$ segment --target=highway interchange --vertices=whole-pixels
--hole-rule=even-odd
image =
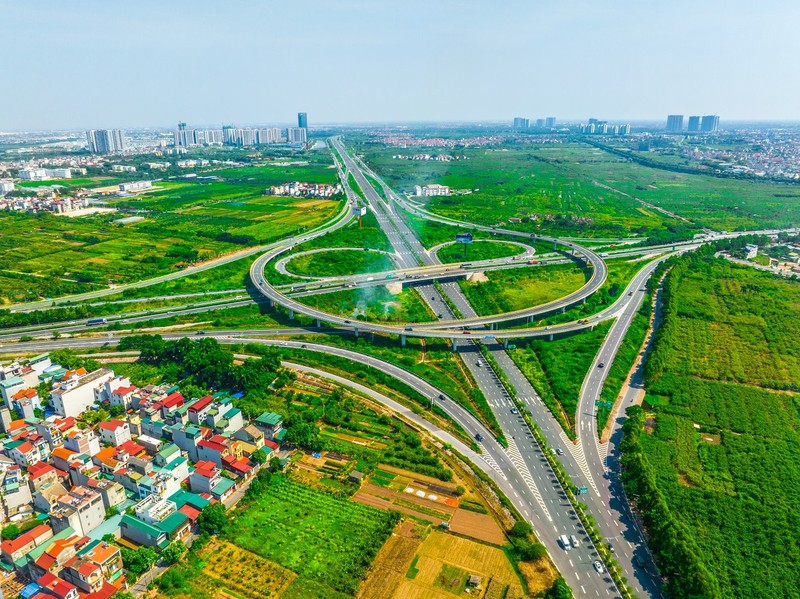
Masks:
[[[432,215],[394,192],[373,172],[348,153],[339,137],[330,142],[340,159],[334,157],[349,200],[332,221],[308,233],[184,271],[129,285],[124,288],[151,285],[261,252],[251,267],[251,281],[264,300],[316,320],[317,327],[207,332],[224,343],[266,343],[331,354],[374,366],[433,399],[442,393],[423,380],[397,366],[347,350],[319,344],[264,339],[269,335],[296,335],[349,329],[358,334],[369,332],[397,335],[403,343],[407,336],[450,339],[491,406],[509,445],[505,449],[482,424],[453,400],[435,400],[468,434],[482,436],[480,455],[426,420],[368,389],[368,394],[450,444],[489,475],[531,524],[559,570],[577,596],[617,597],[620,592],[609,576],[596,573],[591,564],[599,558],[543,452],[515,407],[522,404],[540,427],[549,446],[555,450],[575,486],[590,489],[583,497],[636,595],[660,597],[660,582],[653,570],[635,567],[633,557],[648,555],[644,541],[627,504],[616,473],[608,467],[617,463],[607,454],[609,444],[599,444],[595,407],[608,369],[644,297],[643,288],[658,263],[677,252],[695,250],[700,241],[669,248],[618,249],[619,255],[662,255],[648,263],[636,274],[618,300],[585,322],[571,322],[548,327],[496,328],[500,322],[518,321],[529,325],[534,317],[565,310],[585,300],[606,281],[607,269],[602,256],[572,240],[561,240],[537,235],[536,240],[550,242],[562,250],[540,260],[544,262],[582,261],[590,271],[589,281],[579,290],[554,302],[503,315],[479,317],[455,282],[443,279],[449,272],[521,267],[520,263],[510,258],[473,264],[472,270],[439,263],[436,253],[425,249],[400,214],[405,210],[423,218],[528,240],[530,234],[474,225]],[[352,206],[367,206],[392,244],[397,270],[379,274],[338,277],[306,284],[302,290],[270,285],[263,272],[267,264],[304,242],[350,223]],[[583,383],[576,416],[577,443],[571,442],[499,342],[522,337],[546,337],[583,330],[606,320],[614,321]],[[439,320],[400,326],[357,321],[313,309],[294,298],[346,288],[384,284],[388,281],[412,283]],[[3,353],[114,345],[120,339],[111,332],[104,336],[18,342],[19,337],[87,333],[85,322],[67,322],[2,330],[0,341]],[[248,297],[235,296],[108,318],[122,324],[247,305],[254,301]],[[50,301],[33,302],[11,307],[19,311],[48,309],[68,301],[93,300],[121,292],[121,287]],[[480,351],[478,341],[485,346],[514,388],[509,390]],[[556,541],[563,534],[577,536],[580,545],[565,552]],[[620,418],[615,420],[611,436],[613,448],[619,437]],[[348,174],[352,174],[364,198],[348,187]],[[383,199],[365,176],[365,172],[380,185],[387,200]]]

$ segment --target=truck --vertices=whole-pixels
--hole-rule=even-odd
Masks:
[[[102,324],[107,324],[107,318],[93,318],[88,320],[87,319],[86,325],[88,326]]]
[[[539,264],[539,261],[534,259],[530,260],[528,260],[527,263],[529,265],[534,265]]]
[[[561,535],[559,536],[558,541],[561,546],[565,551],[570,551],[568,550],[572,547],[571,546],[570,540],[567,535]]]

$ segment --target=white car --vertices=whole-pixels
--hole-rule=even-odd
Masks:
[[[601,561],[597,560],[593,562],[593,566],[596,571],[600,574],[602,574],[606,571]]]
[[[516,415],[517,413],[518,415],[518,409],[515,407],[511,409],[511,413]]]

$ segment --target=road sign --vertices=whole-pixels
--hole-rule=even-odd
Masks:
[[[509,344],[507,348],[507,349],[511,350],[516,349],[516,345],[514,344]]]
[[[473,237],[471,233],[460,233],[456,235],[456,242],[461,243],[468,244],[473,242]]]
[[[586,486],[582,486],[576,489],[576,493],[577,495],[581,495],[588,494],[588,487]]]

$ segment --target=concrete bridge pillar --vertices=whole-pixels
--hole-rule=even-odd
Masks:
[[[553,333],[549,334],[548,339],[549,341],[553,341],[554,337]]]
[[[556,251],[557,249],[557,244],[554,240],[553,245],[553,251]]]
[[[401,334],[400,338],[401,340],[401,346],[404,347],[406,346],[406,336],[405,334]]]
[[[507,337],[503,342],[504,349],[508,349],[508,345],[509,345]]]
[[[458,342],[457,338],[453,338],[452,341],[452,351],[454,351],[455,352],[457,350]]]
[[[275,306],[274,300],[271,298],[268,299],[270,309],[273,309]]]
[[[560,312],[563,313],[566,311],[566,307],[561,307]]]
[[[316,321],[316,327],[319,328],[321,327],[321,323],[319,318],[317,318]]]
[[[490,323],[490,330],[494,330],[495,328],[495,323]]]
[[[359,336],[359,331],[357,327],[355,328],[354,329],[355,337],[358,338]]]
[[[289,319],[292,320],[294,319],[294,311],[295,310],[291,309],[289,311]]]

